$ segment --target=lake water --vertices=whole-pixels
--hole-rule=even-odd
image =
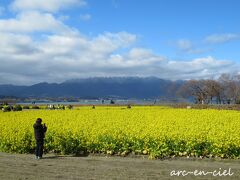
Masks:
[[[72,105],[108,105],[110,104],[110,100],[104,100],[104,102],[101,101],[103,100],[79,100],[81,101],[73,102],[60,102],[42,101],[35,101],[35,105],[42,105],[51,104],[55,105],[60,104],[67,105],[71,104]],[[117,105],[129,105],[127,104],[136,105],[151,105],[155,103],[159,103],[152,100],[114,100],[116,106]],[[28,105],[32,104],[32,102],[20,102],[16,104]]]

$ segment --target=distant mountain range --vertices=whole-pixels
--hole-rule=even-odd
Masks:
[[[0,85],[0,97],[9,96],[13,96],[21,98],[26,98],[30,97],[39,98],[54,97],[52,98],[62,97],[66,97],[83,98],[87,99],[92,98],[127,98],[125,99],[134,98],[138,99],[151,98],[151,99],[160,97],[169,98],[175,98],[177,89],[183,84],[183,81],[173,81],[165,80],[154,77],[141,78],[139,77],[112,77],[108,78],[102,77],[97,77],[93,78],[79,79],[69,80],[59,84],[55,83],[39,83],[34,85],[28,86],[2,85]]]

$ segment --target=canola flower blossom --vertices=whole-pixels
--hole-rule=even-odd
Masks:
[[[0,151],[8,152],[27,153],[32,153],[35,147],[35,143],[32,125],[39,116],[48,127],[45,142],[45,152],[49,151],[64,154],[93,153],[100,153],[126,155],[129,153],[149,155],[150,158],[156,158],[177,156],[204,157],[240,158],[240,112],[227,110],[215,110],[205,109],[201,110],[191,109],[175,109],[167,107],[152,106],[135,106],[130,109],[123,107],[96,107],[96,109],[86,106],[71,110],[43,110],[15,112],[0,112]]]

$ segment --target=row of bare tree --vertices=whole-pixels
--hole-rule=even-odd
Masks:
[[[181,97],[188,98],[193,97],[195,101],[195,103],[200,104],[239,104],[240,102],[240,75],[239,75],[222,74],[217,80],[210,79],[198,80],[191,80],[187,81],[182,85],[178,91],[178,95],[183,96]]]

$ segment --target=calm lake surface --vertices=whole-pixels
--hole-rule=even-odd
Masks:
[[[111,101],[109,100],[103,100],[105,101],[99,100],[79,100],[81,101],[73,102],[68,102],[62,101],[58,102],[44,101],[35,101],[35,105],[42,105],[51,104],[55,105],[60,104],[67,105],[71,104],[72,105],[107,105],[111,104]],[[144,105],[152,105],[158,103],[158,101],[155,102],[154,100],[115,100],[114,99],[115,105],[125,105],[129,104]],[[19,102],[16,104],[28,105],[32,104],[32,102]]]

